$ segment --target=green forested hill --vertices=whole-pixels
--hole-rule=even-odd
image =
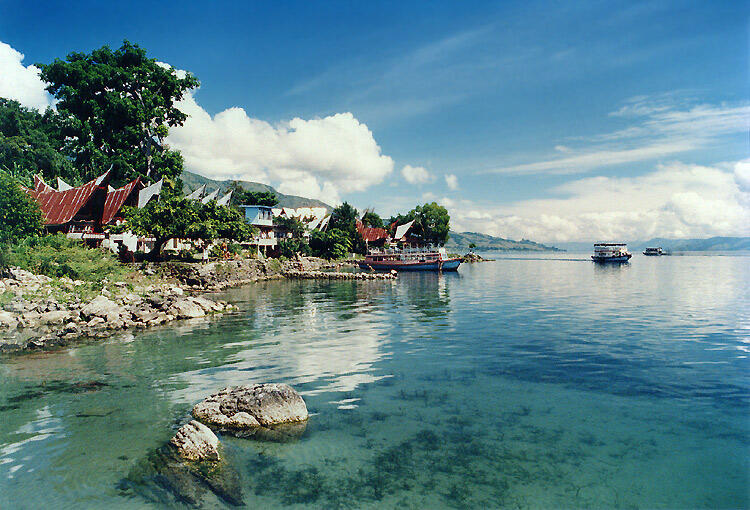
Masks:
[[[527,240],[515,241],[484,234],[472,232],[464,232],[460,233],[451,231],[449,239],[445,246],[448,251],[457,252],[462,252],[467,251],[470,244],[472,243],[476,244],[475,251],[505,250],[520,251],[562,251],[557,248]]]
[[[277,191],[271,186],[259,183],[246,181],[239,181],[244,190],[265,192],[269,191],[275,193],[279,200],[279,207],[299,208],[300,207],[326,207],[329,211],[333,209],[331,206],[319,200],[291,195],[286,195]],[[228,189],[233,180],[218,181],[187,171],[183,171],[181,176],[184,186],[184,191],[186,194],[205,184],[209,193],[219,188],[223,190]]]

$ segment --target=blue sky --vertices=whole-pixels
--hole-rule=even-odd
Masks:
[[[0,1],[0,41],[24,56],[5,65],[23,73],[32,64],[128,39],[144,46],[154,58],[197,75],[202,84],[185,106],[194,120],[170,140],[185,153],[188,168],[216,178],[237,177],[271,183],[284,191],[373,207],[386,216],[430,199],[447,205],[457,228],[550,242],[612,238],[639,239],[656,236],[748,235],[750,199],[748,165],[748,5],[744,2],[342,2],[206,3],[162,2],[40,4]],[[0,72],[0,95],[24,94],[6,71],[6,85]]]

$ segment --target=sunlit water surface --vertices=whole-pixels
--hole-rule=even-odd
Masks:
[[[458,274],[403,274],[397,281],[269,282],[232,290],[222,296],[238,304],[242,312],[211,320],[186,323],[54,352],[0,358],[0,508],[131,508],[171,506],[169,499],[154,500],[120,483],[138,462],[172,436],[197,401],[226,385],[273,381],[288,382],[302,393],[313,416],[303,437],[295,443],[274,443],[221,437],[232,466],[241,473],[247,507],[400,508],[590,507],[635,508],[733,508],[750,506],[748,349],[750,345],[750,256],[635,257],[629,265],[601,267],[581,256],[565,254],[538,256],[497,255],[497,262],[462,266]],[[205,506],[222,504],[208,497]]]

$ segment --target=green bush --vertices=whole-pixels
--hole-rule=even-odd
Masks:
[[[294,258],[298,252],[303,256],[310,255],[311,252],[310,247],[304,239],[297,239],[294,238],[290,239],[285,239],[279,242],[279,251],[281,256],[288,258]]]
[[[129,271],[127,267],[119,263],[113,253],[103,248],[89,248],[80,242],[66,238],[63,234],[38,237],[30,237],[16,244],[7,246],[0,257],[0,261],[5,267],[16,266],[34,273],[54,277],[68,277],[75,280],[99,282],[106,278],[112,281],[122,279]]]
[[[42,226],[42,215],[37,203],[22,190],[16,180],[5,172],[0,172],[0,244],[4,244],[17,242],[25,238],[40,233]]]
[[[332,228],[326,231],[314,230],[311,235],[310,240],[310,245],[313,255],[328,259],[338,259],[346,257],[352,246],[351,241],[347,232],[336,228]]]

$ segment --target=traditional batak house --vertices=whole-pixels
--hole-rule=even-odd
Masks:
[[[143,207],[153,199],[158,199],[162,185],[162,181],[146,187],[139,178],[116,190],[108,185],[112,173],[108,171],[97,178],[81,186],[72,187],[59,178],[57,191],[46,183],[40,176],[34,176],[34,189],[24,189],[38,204],[42,213],[45,230],[50,233],[65,233],[68,238],[81,240],[92,246],[104,245],[116,251],[118,243],[123,244],[127,238],[127,247],[133,252],[139,248],[139,241],[142,246],[150,240],[129,234],[110,235],[104,231],[105,227],[122,222],[122,210],[123,206]]]
[[[109,171],[81,186],[59,191],[46,184],[39,175],[34,177],[34,190],[24,189],[37,202],[43,215],[43,222],[45,230],[50,233],[62,232],[72,238],[83,239],[87,244],[98,246],[105,237],[101,229],[101,220],[105,202],[107,197],[107,187],[110,177]]]
[[[356,222],[356,228],[368,248],[381,248],[390,243],[390,235],[386,229],[366,226],[358,219]]]

